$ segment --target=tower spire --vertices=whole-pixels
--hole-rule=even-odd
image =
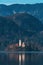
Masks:
[[[21,30],[19,26],[19,47],[20,46],[22,46],[21,37],[21,31],[20,30]]]

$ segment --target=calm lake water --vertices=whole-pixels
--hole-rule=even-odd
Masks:
[[[0,53],[0,65],[43,65],[43,53]]]

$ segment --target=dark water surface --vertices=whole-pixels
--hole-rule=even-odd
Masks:
[[[0,65],[43,65],[43,53],[0,53]]]

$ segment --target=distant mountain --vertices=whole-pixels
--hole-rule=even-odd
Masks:
[[[30,31],[34,32],[38,32],[43,30],[43,25],[38,19],[27,13],[19,13],[17,14],[16,14],[12,16],[11,16],[10,20],[12,18],[13,21],[20,27],[25,30],[29,32]]]
[[[22,13],[23,12],[27,12],[32,15],[39,19],[39,20],[43,22],[43,3],[39,3],[41,4],[15,4],[7,6],[7,5],[0,4],[0,16],[5,16],[12,15],[19,12]]]
[[[8,16],[4,17],[0,16],[0,50],[3,50],[6,46],[10,44],[14,44],[18,43],[19,38],[20,39],[26,43],[26,44],[30,44],[31,40],[30,38],[40,32],[43,31],[43,25],[39,20],[27,13],[20,13],[10,16]]]

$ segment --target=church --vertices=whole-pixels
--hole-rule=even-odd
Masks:
[[[21,41],[21,38],[19,41],[19,45],[17,46],[21,47],[25,47],[25,43]]]

